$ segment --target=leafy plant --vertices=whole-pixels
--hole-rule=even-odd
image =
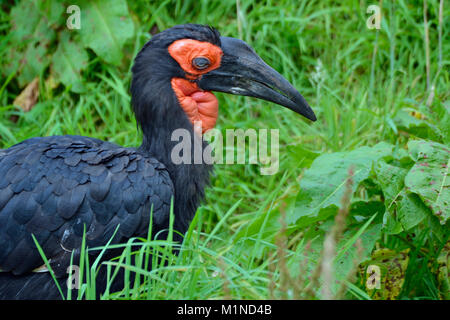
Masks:
[[[85,92],[86,88],[83,80],[83,72],[93,58],[87,50],[91,49],[103,62],[118,66],[122,64],[124,44],[135,35],[134,24],[129,14],[126,0],[117,0],[109,1],[107,5],[100,0],[90,1],[86,0],[76,2],[79,10],[81,24],[79,29],[70,29],[66,27],[66,20],[70,20],[70,14],[65,12],[69,5],[59,1],[33,1],[21,0],[11,11],[11,19],[12,29],[8,38],[7,63],[2,72],[4,76],[15,74],[21,88],[38,76],[51,81],[50,85],[54,87],[60,83],[77,93]]]
[[[329,230],[329,216],[334,216],[341,205],[339,200],[345,190],[344,185],[350,178],[354,181],[351,213],[354,223],[348,231],[349,235],[354,234],[371,215],[378,215],[383,218],[376,220],[359,236],[362,240],[366,255],[360,258],[359,264],[369,257],[376,243],[382,241],[383,235],[393,235],[404,234],[413,236],[419,229],[430,228],[432,235],[438,239],[438,243],[445,243],[449,237],[448,218],[450,211],[449,200],[450,194],[448,172],[450,150],[445,145],[427,140],[410,140],[407,146],[408,151],[383,142],[371,147],[361,147],[351,151],[320,155],[315,159],[300,181],[300,189],[295,206],[289,213],[289,222],[298,227],[306,230],[305,239],[309,239],[321,249],[324,233],[318,230]],[[386,274],[386,268],[382,265],[385,271],[382,292],[377,292],[374,297],[389,299],[397,297],[400,293],[403,281],[393,280],[394,274]],[[336,256],[336,271],[338,275],[350,271],[349,265],[339,272],[340,264],[350,261],[348,257],[341,262]],[[380,251],[374,251],[369,264],[377,263]],[[353,167],[354,174],[349,177],[345,174]],[[313,224],[319,225],[314,229],[310,229]],[[408,254],[405,250],[402,255]]]

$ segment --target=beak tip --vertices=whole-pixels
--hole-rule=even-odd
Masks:
[[[311,110],[312,111],[308,114],[307,118],[312,121],[314,122],[318,119],[317,118],[314,112]]]
[[[306,118],[314,122],[318,119],[317,118],[313,110],[312,109],[303,97],[302,95],[301,97],[301,103],[296,107],[298,108],[296,112],[300,114]]]

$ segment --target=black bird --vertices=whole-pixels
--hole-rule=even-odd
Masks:
[[[133,109],[139,126],[143,132],[143,142],[139,148],[127,148],[93,138],[77,136],[59,136],[31,138],[0,152],[0,299],[60,299],[60,295],[49,272],[34,272],[44,264],[32,237],[32,233],[43,250],[64,290],[72,250],[75,255],[74,262],[79,254],[84,229],[88,248],[105,245],[118,228],[112,243],[121,243],[132,237],[147,235],[150,213],[153,207],[153,234],[168,228],[172,196],[174,200],[174,230],[185,233],[204,195],[204,189],[208,182],[212,166],[206,163],[194,164],[193,154],[185,163],[177,164],[171,159],[171,152],[178,141],[172,141],[171,133],[180,128],[189,131],[192,144],[200,142],[204,149],[208,144],[200,139],[201,134],[214,126],[218,112],[218,103],[211,91],[216,91],[259,98],[282,105],[315,122],[316,117],[304,99],[291,84],[261,59],[249,45],[240,40],[228,37],[221,37],[218,31],[208,26],[188,24],[173,27],[153,36],[144,46],[135,59],[132,71],[131,95]],[[201,121],[201,130],[194,130],[194,121]]]

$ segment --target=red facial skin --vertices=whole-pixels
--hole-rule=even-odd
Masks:
[[[199,89],[197,85],[185,79],[179,78],[172,78],[171,84],[181,106],[193,125],[197,122],[201,120],[202,130],[202,134],[215,127],[218,116],[218,101],[213,93]]]
[[[190,39],[184,39],[176,41],[169,46],[168,50],[170,55],[178,62],[180,66],[186,73],[186,77],[191,80],[198,79],[201,75],[218,68],[220,64],[223,53],[220,48],[208,42],[203,42]],[[181,106],[194,126],[195,122],[201,121],[202,129],[202,134],[215,126],[218,116],[218,101],[214,94],[210,92],[201,90],[196,83],[190,81],[182,78],[172,78],[171,84]],[[202,57],[207,58],[210,62],[210,66],[202,70],[196,69],[192,64],[192,60],[197,57]]]

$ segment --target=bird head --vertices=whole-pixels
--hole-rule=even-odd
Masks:
[[[203,133],[215,126],[218,114],[218,101],[211,91],[215,91],[258,98],[273,102],[288,108],[313,121],[317,120],[315,114],[303,97],[284,77],[264,62],[248,44],[241,40],[229,37],[222,37],[217,30],[208,26],[192,24],[174,26],[155,35],[146,43],[135,59],[131,89],[132,97],[132,102],[138,121],[142,126],[142,119],[151,118],[155,121],[159,117],[169,118],[174,110],[170,110],[171,101],[169,97],[176,97],[178,109],[182,109],[191,123],[201,121]],[[154,106],[142,105],[153,99],[160,99],[157,113]],[[166,89],[172,90],[171,94],[167,94]]]

